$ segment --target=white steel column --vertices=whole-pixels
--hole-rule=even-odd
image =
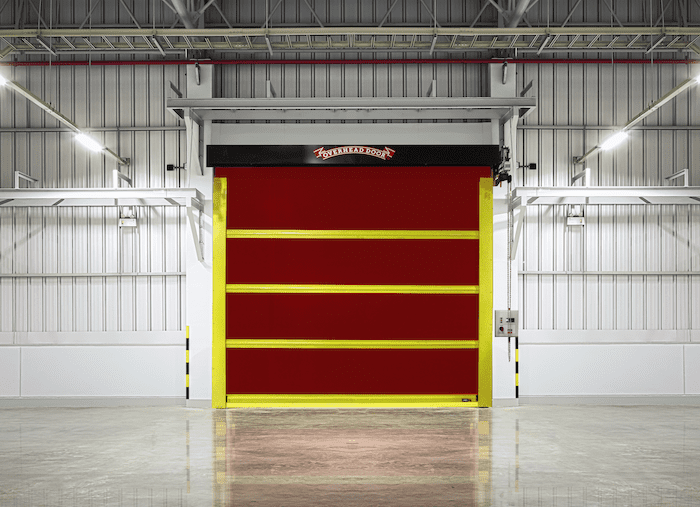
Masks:
[[[186,286],[186,322],[189,327],[190,345],[190,398],[186,405],[197,407],[211,407],[212,367],[211,351],[212,347],[212,226],[213,207],[212,195],[213,185],[213,168],[199,167],[199,142],[201,126],[197,125],[195,121],[186,121],[188,129],[187,164],[187,186],[198,189],[204,196],[204,206],[202,234],[202,262],[199,261],[196,246],[189,235],[185,238],[187,279]],[[211,98],[213,94],[213,65],[200,65],[198,70],[192,65],[187,65],[187,98]],[[189,130],[194,125],[195,129]]]
[[[493,261],[493,310],[508,309],[507,300],[508,251],[508,206],[507,183],[503,182],[500,187],[494,187]],[[509,359],[507,338],[493,338],[493,392],[494,406],[517,403],[515,399],[515,340],[511,338]],[[495,97],[516,97],[516,66],[512,64],[505,66],[500,63],[489,65],[490,96]],[[511,175],[515,175],[517,166],[516,151],[516,130],[518,119],[517,108],[514,108],[513,117],[502,125],[500,120],[492,120],[493,142],[509,148],[511,157],[510,168]],[[511,258],[511,310],[519,310],[517,263]]]

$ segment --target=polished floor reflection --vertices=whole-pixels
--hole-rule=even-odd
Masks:
[[[341,409],[307,410],[285,409],[242,409],[221,411],[167,407],[141,408],[0,408],[0,506],[62,505],[187,506],[298,506],[327,505],[438,506],[442,505],[605,506],[700,505],[700,407],[604,406],[526,406],[496,409]]]

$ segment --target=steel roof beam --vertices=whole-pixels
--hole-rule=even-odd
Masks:
[[[519,0],[510,19],[508,23],[508,28],[513,28],[517,27],[519,23],[523,18],[527,10],[531,0]]]
[[[180,37],[190,36],[209,37],[260,37],[265,35],[274,36],[319,36],[352,34],[357,35],[420,35],[431,36],[435,34],[442,36],[532,36],[603,35],[682,36],[700,36],[700,27],[613,27],[593,26],[491,28],[459,26],[453,27],[404,26],[398,27],[354,26],[329,26],[323,27],[311,26],[304,27],[242,28],[107,28],[0,29],[0,37],[18,38],[53,37],[140,37],[157,36]]]
[[[172,0],[172,6],[174,7],[177,14],[187,29],[195,29],[195,26],[190,16],[190,14],[182,0]]]

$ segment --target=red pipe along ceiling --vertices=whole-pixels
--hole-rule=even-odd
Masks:
[[[305,60],[115,60],[69,61],[38,61],[0,62],[0,66],[113,66],[172,65],[185,65],[197,63],[219,65],[364,65],[373,64],[377,65],[396,64],[486,64],[496,63],[529,64],[669,64],[687,65],[700,63],[700,60],[656,60],[634,59],[392,59],[370,60],[332,60],[328,59],[312,60]]]

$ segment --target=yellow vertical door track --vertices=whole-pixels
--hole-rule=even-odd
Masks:
[[[212,333],[213,337],[212,350],[212,408],[226,408],[226,250],[227,182],[226,178],[214,178],[213,207],[213,298],[213,320]]]
[[[493,303],[493,180],[489,178],[481,178],[479,185],[479,320],[478,325],[479,361],[478,407],[492,407],[492,369]]]
[[[493,182],[491,178],[481,178],[479,184],[479,231],[305,231],[227,230],[227,178],[214,178],[213,238],[213,321],[212,366],[212,408],[256,407],[490,407],[492,403],[492,382],[493,214]],[[352,237],[356,239],[365,238],[415,238],[458,237],[479,241],[479,286],[298,286],[269,284],[257,286],[226,285],[226,257],[227,237],[324,238]],[[350,344],[339,341],[328,343],[324,340],[227,340],[226,293],[345,292],[367,292],[369,288],[378,293],[463,293],[478,294],[479,315],[477,340],[458,340],[425,341],[421,340],[374,340],[366,344],[360,339]],[[227,348],[478,348],[478,400],[472,401],[475,395],[369,395],[353,394],[341,395],[319,394],[293,395],[226,395],[226,354]]]

